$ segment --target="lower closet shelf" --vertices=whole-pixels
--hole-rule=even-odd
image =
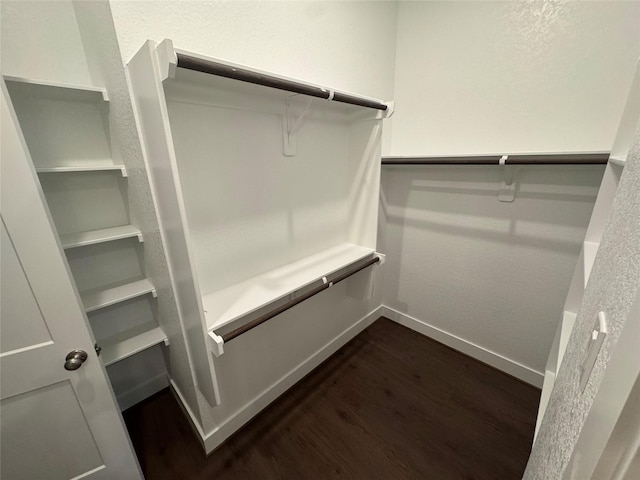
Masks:
[[[351,264],[374,254],[374,249],[348,243],[343,243],[336,246],[233,285],[204,295],[202,299],[208,330],[217,329],[284,297],[299,289],[308,285],[325,275],[333,273]]]
[[[141,279],[123,284],[106,288],[92,290],[85,292],[81,292],[81,296],[83,304],[87,313],[112,305],[140,296],[151,293],[155,297],[157,294],[154,286],[146,279]]]
[[[101,354],[102,359],[105,366],[110,365],[158,344],[163,343],[167,344],[167,336],[160,327],[148,329],[145,325],[140,328],[132,331],[127,331],[98,343],[102,349]]]

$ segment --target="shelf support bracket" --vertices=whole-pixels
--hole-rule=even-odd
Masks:
[[[222,337],[218,335],[213,331],[209,331],[208,334],[212,340],[211,346],[211,350],[214,355],[218,357],[224,353],[224,341]]]
[[[508,155],[504,155],[500,158],[499,163],[503,168],[503,178],[498,196],[498,200],[502,202],[513,202],[515,197],[514,167],[506,164],[506,162],[508,159]]]
[[[283,134],[284,156],[295,156],[297,153],[297,149],[296,134],[300,129],[313,101],[313,97],[309,97],[307,103],[302,112],[295,120],[292,118],[291,105],[289,100],[285,100],[285,114],[283,117]]]

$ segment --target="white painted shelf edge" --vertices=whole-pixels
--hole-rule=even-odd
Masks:
[[[112,305],[140,296],[151,293],[155,298],[157,295],[155,287],[146,278],[107,288],[91,290],[80,294],[82,299],[83,304],[87,313]]]
[[[337,271],[350,264],[367,257],[375,253],[375,249],[364,247],[349,243],[343,243],[336,246],[244,281],[203,296],[202,300],[209,331],[213,331],[288,295],[298,289],[306,286],[318,279]]]
[[[108,366],[158,344],[163,343],[167,344],[167,336],[159,326],[132,336],[126,337],[127,332],[124,332],[116,337],[98,343],[102,348],[102,359],[105,366]]]
[[[117,165],[113,164],[109,165],[92,165],[86,164],[88,165],[61,166],[39,167],[35,168],[37,173],[63,173],[109,171],[120,171],[122,177],[127,177],[128,175],[124,165]]]
[[[7,75],[3,75],[4,79],[7,81],[24,84],[50,88],[73,93],[74,91],[80,94],[94,94],[104,102],[109,102],[108,94],[106,89],[99,87],[82,85],[57,83],[35,79]]]
[[[137,237],[140,243],[143,241],[142,233],[135,227],[131,225],[124,225],[113,227],[83,232],[79,232],[66,234],[60,236],[61,242],[64,249],[68,249],[96,244],[128,238]]]

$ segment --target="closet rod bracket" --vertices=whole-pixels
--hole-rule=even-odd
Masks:
[[[381,111],[383,119],[384,118],[389,118],[394,114],[395,110],[395,103],[392,99],[391,101],[384,102],[385,105],[387,105],[387,109],[383,111]]]
[[[218,357],[224,353],[224,341],[222,337],[218,335],[213,331],[209,331],[208,334],[212,340],[211,345],[211,350],[214,355]]]
[[[508,165],[506,163],[508,159],[508,155],[503,155],[499,160],[499,164],[503,169],[503,178],[498,196],[498,200],[501,202],[513,202],[515,198],[515,177],[514,166]]]
[[[308,112],[314,97],[309,97],[301,113],[294,120],[292,113],[291,99],[287,99],[285,102],[285,113],[283,117],[283,152],[285,156],[295,156],[297,153],[297,148],[296,135],[302,126],[304,119]]]

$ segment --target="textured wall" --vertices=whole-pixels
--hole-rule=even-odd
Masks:
[[[510,2],[401,2],[399,8],[395,84],[396,113],[393,119],[392,153],[396,155],[541,151],[608,150],[611,146],[638,57],[640,41],[640,2],[576,2],[556,1]]]
[[[572,334],[524,477],[527,480],[539,479],[544,480],[560,478],[563,471],[569,460],[582,426],[592,405],[605,370],[640,286],[640,130],[637,130],[634,144],[621,177],[618,189]],[[607,313],[609,332],[599,354],[590,379],[584,393],[579,392],[580,365],[584,357],[584,349],[590,336],[593,325],[600,310]]]
[[[392,154],[420,155],[538,151],[579,151],[611,148],[640,49],[640,3],[580,2],[403,2],[399,4],[395,84],[396,113],[392,119]],[[496,199],[503,173],[496,167],[384,167],[383,172],[383,200],[388,222],[385,239],[389,260],[386,266],[384,304],[538,372],[543,370],[584,235],[603,169],[599,167],[522,167],[517,177],[517,191],[514,203],[501,203]]]

